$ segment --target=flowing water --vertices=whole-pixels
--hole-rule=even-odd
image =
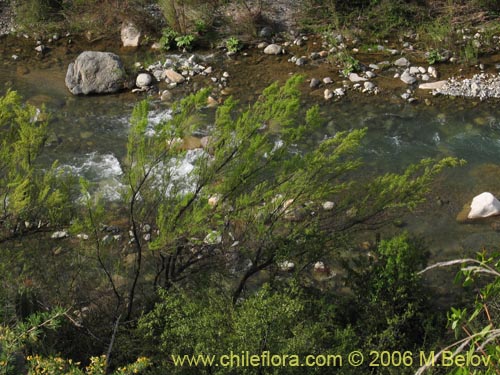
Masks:
[[[370,130],[361,147],[367,170],[375,174],[390,171],[401,171],[406,166],[423,158],[453,156],[467,160],[467,166],[447,171],[439,178],[426,204],[404,217],[407,230],[425,237],[435,259],[443,259],[480,250],[482,246],[496,249],[500,239],[500,232],[495,231],[495,219],[473,224],[458,224],[455,216],[474,196],[484,191],[489,191],[500,196],[500,109],[494,102],[476,103],[470,101],[438,99],[433,106],[404,104],[399,98],[378,96],[359,100],[349,97],[338,102],[325,104],[320,100],[325,121],[318,138],[343,130],[366,127]],[[76,97],[70,94],[64,84],[65,64],[44,68],[20,69],[11,63],[4,63],[0,68],[0,82],[2,93],[9,87],[17,91],[32,104],[45,105],[51,117],[48,153],[45,157],[47,163],[56,159],[66,168],[97,183],[109,200],[116,199],[122,173],[120,162],[124,155],[130,116],[134,105],[141,97],[130,93],[102,96]],[[152,104],[151,122],[158,121],[169,116],[169,106],[154,100]],[[252,87],[247,97],[255,97],[257,89]],[[182,167],[187,173],[190,169],[189,160]],[[311,96],[311,102],[318,102],[318,98]]]

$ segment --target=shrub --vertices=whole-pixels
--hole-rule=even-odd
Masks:
[[[226,40],[226,47],[228,51],[229,52],[234,53],[240,50],[241,48],[240,40],[234,37],[230,37],[230,38]]]
[[[175,38],[176,45],[178,49],[188,50],[192,48],[192,45],[195,39],[194,35],[190,34],[186,34],[188,35],[182,35]]]

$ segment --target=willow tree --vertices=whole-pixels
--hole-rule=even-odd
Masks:
[[[0,227],[3,231],[1,239],[9,238],[24,232],[39,229],[49,223],[53,226],[68,221],[71,215],[70,197],[72,190],[71,178],[65,178],[57,167],[57,163],[47,167],[40,167],[38,159],[43,149],[47,135],[47,116],[43,109],[39,109],[31,105],[24,104],[20,96],[14,91],[8,91],[4,96],[0,97],[0,198]]]
[[[447,166],[457,165],[459,161],[451,158],[435,161],[428,159],[410,167],[401,174],[388,174],[369,180],[356,180],[353,172],[362,164],[356,154],[366,129],[337,133],[320,141],[312,147],[304,140],[314,137],[321,123],[319,108],[315,106],[307,110],[302,109],[299,87],[303,78],[294,75],[281,87],[277,82],[268,87],[254,104],[237,114],[238,102],[230,97],[217,110],[213,124],[207,126],[200,111],[207,101],[208,91],[204,90],[181,101],[173,110],[173,118],[156,125],[152,132],[147,120],[148,106],[146,102],[140,103],[134,110],[125,166],[125,179],[128,185],[126,197],[136,255],[135,272],[128,296],[128,317],[132,312],[132,305],[137,284],[144,269],[142,263],[145,249],[151,249],[158,262],[154,278],[155,287],[167,288],[179,282],[188,283],[221,276],[231,290],[234,303],[240,298],[251,278],[264,270],[276,267],[287,259],[303,266],[336,246],[335,238],[361,224],[375,221],[392,209],[412,208],[423,199],[434,176]],[[184,140],[192,135],[209,133],[203,150],[189,151],[184,146]],[[182,179],[176,177],[176,167],[187,155],[193,159],[194,169]],[[152,235],[145,238],[140,230],[152,225]],[[323,209],[324,201],[335,202],[333,209]]]

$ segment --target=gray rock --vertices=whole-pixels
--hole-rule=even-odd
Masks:
[[[327,89],[325,89],[324,92],[324,96],[325,100],[328,100],[332,98],[334,94],[331,90]]]
[[[141,32],[135,24],[131,22],[127,21],[122,24],[121,29],[121,38],[123,47],[138,47],[140,42]]]
[[[400,79],[402,81],[405,83],[410,85],[416,82],[417,80],[416,78],[407,71],[406,71],[401,74]]]
[[[174,70],[172,69],[167,69],[166,71],[165,69],[165,74],[168,80],[172,82],[177,84],[182,83],[185,81],[185,77]]]
[[[362,82],[367,81],[367,79],[358,75],[357,73],[350,73],[348,77],[350,81],[355,83],[358,82]]]
[[[295,265],[293,262],[285,260],[286,261],[279,262],[278,265],[279,269],[284,272],[291,272],[295,269]]]
[[[264,53],[270,55],[277,55],[281,53],[282,53],[282,48],[280,45],[276,44],[271,44],[264,48]]]
[[[257,47],[259,49],[265,49],[269,44],[266,42],[262,42],[258,44]]]
[[[333,83],[333,81],[330,77],[327,77],[323,78],[323,83],[325,84],[329,84]]]
[[[375,73],[371,71],[367,71],[365,74],[367,78],[372,79],[370,78],[375,78],[376,76],[376,74]]]
[[[78,95],[114,93],[124,88],[125,76],[123,65],[119,57],[115,54],[107,52],[85,51],[78,56],[74,63],[69,64],[65,80],[66,85],[72,94]]]
[[[268,39],[266,38],[271,38],[273,34],[273,31],[271,27],[267,26],[265,27],[264,27],[260,30],[259,35],[260,38],[263,38]]]
[[[303,57],[298,58],[295,62],[296,65],[298,66],[302,66],[306,64],[307,62],[307,58]]]
[[[378,70],[380,69],[379,65],[375,64],[369,64],[369,68],[374,70]]]
[[[409,73],[412,75],[419,74],[420,72],[419,68],[417,67],[412,66],[411,68],[410,66]]]
[[[312,77],[310,84],[310,88],[315,89],[313,88],[317,88],[320,84],[321,83],[319,79],[313,78]]]
[[[140,88],[146,87],[152,84],[152,78],[150,74],[146,73],[141,73],[137,76],[136,81],[136,86]]]
[[[430,76],[427,74],[423,74],[421,78],[423,82],[424,80],[425,82],[430,80]]]
[[[346,93],[344,88],[338,88],[334,90],[334,94],[337,96],[344,96]]]
[[[428,73],[431,77],[436,78],[437,78],[438,74],[436,68],[432,66],[429,66],[427,70]]]
[[[57,231],[53,233],[52,232],[51,239],[61,239],[69,237],[69,235],[67,231],[63,230],[61,231]]]
[[[170,101],[174,98],[173,97],[172,93],[168,90],[163,90],[160,97],[161,101]]]
[[[401,67],[405,67],[409,65],[409,61],[404,57],[402,57],[398,59],[394,62],[395,67],[396,66]]]
[[[367,92],[372,91],[374,90],[376,86],[375,85],[373,82],[367,81],[365,82],[364,83],[364,89],[363,91]]]
[[[310,57],[312,60],[316,60],[320,58],[320,56],[321,58],[320,53],[316,52],[312,52],[310,55]]]
[[[446,80],[441,80],[443,81],[439,81],[433,82],[420,84],[418,88],[420,89],[429,90],[438,90],[442,88],[447,82]]]

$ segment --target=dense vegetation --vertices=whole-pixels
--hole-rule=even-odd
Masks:
[[[233,352],[292,354],[299,356],[379,350],[400,351],[436,350],[453,339],[446,335],[446,319],[435,306],[433,294],[419,273],[428,263],[424,244],[404,233],[372,244],[368,252],[355,240],[366,224],[380,224],[422,201],[434,177],[445,167],[459,165],[459,161],[450,158],[439,161],[424,160],[400,174],[388,174],[368,180],[355,171],[361,166],[356,153],[365,131],[341,132],[307,146],[305,142],[321,123],[317,107],[301,112],[298,76],[281,86],[273,83],[251,107],[236,115],[237,103],[231,98],[218,108],[205,150],[185,150],[183,139],[202,130],[208,91],[202,90],[175,105],[173,118],[152,128],[147,119],[148,102],[141,102],[134,110],[124,166],[122,199],[118,204],[101,201],[87,181],[74,179],[56,166],[37,174],[37,160],[43,153],[47,116],[22,102],[14,92],[8,92],[0,103],[3,148],[1,173],[4,180],[1,250],[2,280],[1,298],[0,358],[3,374],[31,373],[78,374],[255,373],[255,367],[175,366],[172,355],[223,355]],[[454,309],[449,317],[453,328],[464,326],[472,341],[495,338],[493,309],[479,304],[469,320],[467,310]],[[175,167],[188,155],[196,160],[188,181],[176,178]],[[302,367],[263,367],[258,373],[302,373]],[[382,373],[412,373],[420,366],[415,362],[411,366],[384,368]],[[360,374],[371,370],[367,363],[360,367],[342,367],[342,373]],[[494,260],[478,260],[480,268],[467,270],[467,281]],[[496,282],[487,288],[488,298],[495,298]],[[487,308],[489,321],[482,322],[478,315]],[[312,373],[328,371],[318,365],[307,369]],[[69,227],[69,236],[53,230]]]
[[[461,165],[462,161],[425,159],[401,172],[367,177],[357,153],[367,129],[331,134],[324,139],[316,139],[322,123],[318,108],[301,109],[300,91],[301,77],[295,76],[282,86],[273,84],[247,109],[230,97],[217,109],[213,122],[207,127],[207,90],[202,90],[174,105],[174,117],[153,127],[148,121],[148,101],[140,102],[133,111],[124,167],[119,202],[103,201],[90,182],[74,177],[56,164],[40,169],[49,118],[43,110],[26,104],[11,90],[0,99],[0,189],[1,196],[0,233],[0,374],[193,374],[285,374],[305,373],[303,367],[264,367],[175,366],[172,355],[223,355],[246,352],[305,356],[348,353],[358,349],[367,355],[372,351],[428,352],[446,347],[493,357],[491,365],[425,369],[430,373],[497,373],[497,311],[499,262],[486,254],[450,264],[466,264],[462,272],[466,289],[480,276],[494,277],[481,281],[476,301],[469,300],[443,314],[432,289],[424,280],[428,257],[424,242],[406,233],[361,244],[360,236],[371,228],[394,222],[395,217],[422,204],[435,177],[445,168]],[[130,0],[126,1],[28,0],[14,3],[21,30],[45,34],[63,30],[92,35],[116,33],[122,21],[129,18],[147,29],[151,39],[160,39],[163,48],[185,48],[194,43],[213,43],[223,37],[227,49],[237,51],[246,37],[255,37],[263,26],[273,23],[264,17],[267,1],[238,1],[241,19],[224,19],[221,9],[231,1]],[[418,32],[420,41],[439,58],[439,48],[456,48],[454,30],[477,20],[494,19],[500,10],[498,1],[302,1],[299,24],[301,30],[321,32],[327,41],[338,31],[360,36],[369,44],[400,32]],[[344,366],[336,372],[344,374],[384,373],[391,374],[415,373],[422,364],[415,360],[408,365],[375,368]],[[175,169],[188,157],[195,165],[187,180],[179,178]],[[145,12],[153,2],[163,14],[162,23],[149,22]],[[187,150],[186,139],[208,134],[203,149]],[[306,373],[332,373],[331,367],[312,366]],[[346,54],[343,65],[351,70],[356,61]]]
[[[28,0],[15,2],[16,20],[20,31],[28,31],[38,36],[51,37],[53,32],[68,32],[86,35],[89,39],[116,34],[123,20],[135,21],[147,34],[146,39],[173,38],[181,38],[189,44],[202,44],[211,46],[230,37],[245,40],[256,38],[263,26],[271,26],[276,32],[286,31],[286,27],[273,19],[269,12],[274,4],[266,0],[155,0],[91,1],[71,0]],[[386,38],[399,38],[404,35],[417,34],[419,42],[430,50],[437,47],[452,49],[460,37],[455,34],[457,30],[493,22],[500,14],[500,3],[495,0],[368,0],[349,1],[328,0],[303,0],[285,2],[284,6],[293,9],[294,31],[325,32],[341,32],[359,39],[364,43],[376,43]],[[159,9],[161,17],[156,16],[153,9]],[[498,30],[498,25],[493,25],[494,32]]]

